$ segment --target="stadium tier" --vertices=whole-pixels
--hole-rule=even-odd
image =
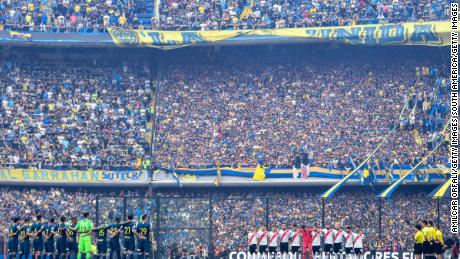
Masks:
[[[346,55],[337,55],[341,50],[318,51],[321,47],[304,50],[301,46],[279,50],[231,49],[215,53],[211,50],[199,51],[188,59],[181,58],[184,49],[169,57],[164,56],[157,101],[153,104],[155,89],[153,80],[156,75],[145,59],[133,64],[122,60],[85,59],[77,54],[75,60],[54,60],[41,57],[17,59],[13,56],[3,58],[1,74],[0,139],[0,165],[24,168],[30,166],[45,169],[124,169],[137,170],[150,165],[150,144],[154,109],[156,117],[154,131],[154,165],[166,168],[205,168],[220,165],[252,167],[260,161],[274,168],[300,168],[302,164],[335,168],[353,168],[375,149],[395,125],[396,133],[391,135],[370,162],[383,170],[398,164],[416,164],[448,133],[443,131],[449,108],[446,100],[450,89],[445,66],[438,50],[426,50],[423,55],[415,55],[416,51],[394,48],[375,53],[373,49],[349,48]],[[434,155],[429,157],[428,164],[447,164],[447,145],[443,145]],[[213,54],[212,60],[200,58]]]
[[[449,16],[449,6],[452,1],[448,0],[429,1],[425,0],[389,1],[383,0],[361,1],[317,1],[313,0],[291,1],[242,0],[220,1],[180,1],[136,0],[132,1],[112,0],[78,1],[74,0],[54,1],[5,1],[0,1],[0,29],[18,31],[63,32],[104,32],[109,28],[145,28],[171,30],[212,30],[278,28],[297,28],[317,26],[336,26],[360,24],[394,23],[407,22],[447,20]]]

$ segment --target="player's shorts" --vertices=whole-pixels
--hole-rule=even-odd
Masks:
[[[294,252],[294,254],[299,252],[300,248],[299,246],[291,246],[291,250],[293,254]]]
[[[79,241],[78,248],[78,252],[81,253],[91,253],[91,249],[92,245],[91,239],[80,239]]]
[[[98,240],[97,243],[97,251],[99,254],[103,254],[107,253],[108,249],[107,242],[106,240]]]
[[[8,252],[11,253],[17,253],[19,248],[19,243],[18,239],[9,239],[8,242]]]
[[[417,243],[415,244],[414,245],[414,253],[415,255],[419,255],[423,254],[423,243]]]
[[[66,249],[69,253],[70,252],[78,253],[78,247],[76,241],[71,241],[67,240],[66,245]]]
[[[345,247],[345,253],[347,254],[351,254],[353,250],[353,248],[351,247]]]
[[[314,255],[319,254],[320,254],[321,247],[319,246],[313,246],[313,253]]]
[[[424,241],[422,245],[424,255],[425,254],[427,254],[429,250],[429,243],[428,241]]]
[[[289,244],[287,243],[280,243],[280,252],[283,253],[288,253],[289,249]]]
[[[134,238],[124,238],[123,241],[123,250],[131,251],[135,251],[135,242]]]
[[[332,252],[333,245],[331,244],[325,244],[324,247],[324,251],[326,252],[330,252],[328,253]]]
[[[333,252],[336,254],[338,254],[342,248],[342,244],[340,243],[334,243],[333,248]]]
[[[38,238],[33,240],[33,246],[32,250],[35,252],[38,252],[43,251],[44,247],[43,243],[43,239],[38,239]]]
[[[111,252],[112,251],[120,251],[120,243],[118,238],[115,239],[111,238],[109,244]]]
[[[269,253],[272,254],[277,252],[277,247],[275,246],[269,246]]]
[[[435,254],[443,254],[443,248],[442,244],[441,244],[437,242],[435,243],[435,247],[434,251],[435,249]]]
[[[267,250],[267,246],[265,245],[259,245],[259,252],[261,253],[265,253]]]
[[[19,252],[24,255],[29,254],[30,254],[30,240],[24,240],[26,241],[19,242]]]
[[[62,254],[66,252],[66,239],[64,238],[57,238],[56,241],[56,249],[57,253]]]
[[[54,239],[49,240],[45,241],[44,248],[45,246],[45,252],[48,253],[54,253],[55,249],[54,244]]]
[[[427,254],[434,254],[435,252],[435,243],[433,242],[429,242]]]
[[[362,254],[362,250],[364,249],[360,248],[354,248],[354,254],[359,255],[361,255]]]
[[[138,239],[137,248],[138,253],[149,253],[151,245],[148,239]]]
[[[251,245],[250,244],[249,250],[251,254],[252,254],[256,253],[257,247],[257,245],[255,244]]]

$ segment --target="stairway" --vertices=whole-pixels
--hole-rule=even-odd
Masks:
[[[137,15],[139,19],[139,23],[143,24],[145,27],[146,25],[149,27],[151,23],[151,17],[154,16],[154,1],[156,0],[133,0],[133,3],[134,11]]]

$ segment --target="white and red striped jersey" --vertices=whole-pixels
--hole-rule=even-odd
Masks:
[[[347,233],[345,233],[344,236],[345,248],[353,248],[353,242],[355,233],[351,232]]]
[[[335,243],[339,243],[339,244],[343,243],[344,237],[345,233],[346,234],[344,230],[338,229],[340,230],[336,230],[334,234],[333,242]]]
[[[334,242],[334,236],[336,232],[335,230],[331,229],[323,229],[322,231],[324,238],[324,243],[327,244],[333,244]]]
[[[277,231],[270,231],[268,235],[269,237],[269,246],[272,247],[276,247],[278,246],[279,234]]]
[[[362,232],[358,232],[360,233],[355,233],[353,237],[354,241],[353,239],[354,248],[358,248],[362,249],[363,247],[363,240],[365,236],[364,235]]]
[[[268,244],[268,232],[266,231],[258,231],[257,236],[258,244],[263,246],[267,246]]]
[[[297,231],[292,231],[290,232],[291,246],[300,246],[301,237],[301,233]]]
[[[257,245],[257,232],[249,232],[248,237],[248,244],[251,245]]]
[[[288,230],[279,230],[279,234],[280,242],[283,243],[288,243],[291,236],[290,233],[292,231]]]
[[[321,231],[319,230],[315,231],[312,231],[311,233],[312,241],[312,245],[315,246],[320,246],[321,244]]]

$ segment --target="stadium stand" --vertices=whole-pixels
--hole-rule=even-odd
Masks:
[[[295,49],[288,53],[279,54],[274,51],[269,54],[253,52],[226,53],[212,61],[193,60],[185,65],[179,61],[166,70],[159,95],[158,120],[158,138],[155,149],[156,162],[162,167],[205,168],[219,162],[225,165],[256,166],[258,159],[271,166],[290,167],[295,164],[298,169],[300,163],[354,168],[349,162],[360,160],[369,154],[395,124],[399,122],[398,131],[380,150],[374,158],[387,165],[398,163],[410,164],[424,156],[437,140],[444,125],[448,109],[446,67],[434,65],[434,60],[427,57],[404,58],[405,54],[401,52],[395,53],[398,57],[375,53],[371,56],[350,50],[349,54],[338,57],[334,51],[329,54],[306,50]],[[399,120],[399,113],[406,102],[407,108]],[[447,157],[439,155],[430,162]],[[413,138],[414,128],[420,138]],[[439,58],[439,54],[435,52],[431,58]],[[439,154],[447,154],[446,146]],[[218,62],[225,58],[226,62]]]
[[[443,137],[441,133],[449,107],[446,100],[449,89],[445,65],[433,65],[440,56],[436,53],[413,58],[408,52],[395,60],[384,53],[371,56],[357,51],[337,59],[332,51],[328,57],[311,50],[299,55],[295,47],[281,59],[269,56],[263,51],[258,53],[250,50],[226,53],[207,63],[198,59],[185,66],[180,58],[165,69],[159,93],[155,146],[155,165],[165,167],[206,168],[219,162],[223,165],[255,166],[259,160],[272,167],[300,167],[300,163],[338,168],[351,168],[370,153],[397,122],[398,130],[374,157],[381,168],[386,168],[393,164],[415,164]],[[140,169],[150,154],[149,131],[152,127],[153,104],[152,75],[149,68],[121,66],[116,67],[98,60],[96,65],[63,61],[58,64],[35,61],[14,62],[6,60],[2,63],[1,79],[0,134],[0,164],[5,166],[65,169]],[[429,164],[447,163],[447,144],[429,160]],[[406,103],[408,108],[398,120],[399,112]],[[253,52],[244,64],[239,63],[249,52]],[[219,64],[219,58],[227,58],[226,64]]]
[[[2,89],[0,113],[0,147],[0,164],[4,166],[67,169],[103,168],[108,169],[141,169],[141,162],[150,152],[150,145],[145,136],[147,124],[151,122],[151,102],[152,90],[148,71],[140,70],[128,71],[128,65],[115,68],[103,63],[98,65],[73,62],[32,62],[28,60],[23,63],[6,61],[3,65],[0,74],[0,84]]]
[[[204,0],[196,1],[150,1],[140,0],[132,1],[114,0],[78,1],[74,0],[52,1],[5,1],[0,1],[0,29],[20,31],[63,32],[104,32],[108,27],[127,28],[147,28],[171,30],[211,30],[306,27],[319,26],[336,26],[360,24],[393,23],[416,21],[448,20],[450,0],[430,1],[426,0],[416,1],[412,0],[400,1],[375,0],[369,1],[276,1],[256,0],[208,1]],[[157,4],[159,8],[157,16],[154,9]]]

